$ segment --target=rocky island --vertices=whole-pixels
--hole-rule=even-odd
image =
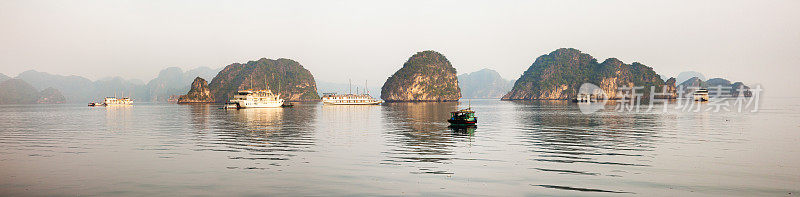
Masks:
[[[218,73],[208,85],[208,89],[215,102],[227,102],[239,90],[245,90],[249,89],[256,90],[268,89],[277,94],[287,101],[307,101],[320,100],[316,90],[316,84],[313,76],[310,72],[297,62],[293,60],[283,58],[275,60],[263,58],[256,61],[250,61],[244,64],[236,63],[227,66]]]
[[[197,76],[191,85],[191,89],[189,91],[186,95],[181,95],[178,100],[178,104],[191,103],[208,103],[215,102],[208,87],[206,80]]]
[[[550,53],[539,57],[534,62],[515,83],[511,91],[504,96],[501,100],[565,100],[575,98],[581,85],[585,83],[591,83],[599,86],[610,99],[619,98],[623,95],[618,95],[619,87],[626,87],[641,86],[648,87],[655,86],[660,93],[665,86],[674,91],[674,84],[670,85],[665,83],[652,68],[637,62],[626,64],[615,58],[610,58],[600,63],[590,55],[573,48],[561,48]],[[674,98],[675,92],[667,92],[672,96],[664,96]]]
[[[456,74],[456,70],[445,57],[445,56],[435,51],[428,50],[417,53],[408,59],[398,71],[388,78],[381,89],[381,98],[388,102],[437,102],[456,101],[461,98],[461,91],[458,85],[458,80]]]

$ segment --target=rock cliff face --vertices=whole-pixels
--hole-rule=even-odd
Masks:
[[[583,83],[591,83],[599,86],[610,99],[615,99],[620,97],[618,88],[625,87],[643,86],[647,88],[654,86],[659,93],[664,86],[664,81],[649,67],[637,62],[626,64],[615,58],[610,58],[600,63],[590,55],[582,53],[578,49],[562,48],[545,55],[540,56],[516,82],[511,91],[504,96],[502,100],[560,100],[571,99],[577,96],[578,90]],[[642,91],[649,93],[649,89]]]
[[[319,96],[316,91],[316,84],[312,74],[296,61],[282,58],[277,60],[263,58],[256,61],[250,61],[244,64],[236,63],[227,66],[215,76],[209,85],[210,92],[215,102],[227,102],[239,90],[244,90],[248,89],[257,90],[268,89],[275,93],[280,94],[282,98],[288,101],[307,101],[318,100]]]
[[[664,99],[668,99],[677,98],[678,94],[677,96],[676,78],[672,77],[665,81],[664,88],[666,88],[666,92],[670,93],[670,95],[666,96],[658,96],[655,98]]]
[[[461,91],[458,85],[458,80],[456,74],[456,70],[446,58],[440,53],[433,51],[424,51],[417,53],[411,57],[404,64],[402,68],[388,78],[381,89],[381,98],[388,102],[435,102],[456,101],[461,98]]]
[[[206,103],[215,102],[208,87],[207,82],[203,78],[197,77],[193,82],[189,91],[186,95],[181,95],[178,100],[178,103]]]

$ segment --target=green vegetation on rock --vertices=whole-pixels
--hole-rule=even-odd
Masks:
[[[386,101],[391,102],[424,101],[444,102],[445,101],[456,101],[461,98],[461,91],[458,85],[458,80],[456,74],[456,70],[445,57],[445,56],[435,51],[428,50],[417,53],[408,59],[398,71],[388,78],[381,89],[381,98]]]
[[[280,94],[282,98],[288,101],[306,101],[317,100],[320,98],[316,91],[316,84],[312,74],[296,61],[282,58],[277,60],[263,58],[256,61],[250,61],[244,64],[236,63],[227,66],[210,82],[209,87],[211,94],[216,102],[227,102],[238,90],[259,90],[268,89],[275,93]]]
[[[191,88],[187,94],[179,97],[178,103],[204,103],[215,102],[211,94],[206,81],[202,78],[196,77],[191,86]]]
[[[599,86],[609,98],[618,98],[622,95],[617,95],[620,87],[628,87],[641,86],[648,87],[655,86],[659,92],[665,83],[652,68],[637,62],[626,64],[615,58],[610,58],[599,64],[595,58],[576,49],[570,48],[563,48],[537,58],[534,62],[515,83],[513,88],[501,99],[506,100],[560,100],[571,99],[577,96],[578,90],[583,83],[591,83]]]

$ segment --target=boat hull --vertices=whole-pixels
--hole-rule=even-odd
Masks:
[[[354,103],[345,103],[327,102],[323,102],[324,104],[335,105],[378,105],[382,103],[381,101],[375,101],[377,102],[372,102]]]
[[[693,98],[696,101],[709,101],[709,99],[708,95],[694,95]]]
[[[448,119],[448,121],[451,125],[452,126],[475,126],[477,123],[477,119],[473,120],[468,120]]]
[[[251,105],[239,106],[239,108],[280,108],[282,106],[282,102],[281,104],[263,104]]]
[[[234,109],[255,108],[278,108],[282,107],[284,102],[279,102],[259,103],[235,102],[231,103],[226,103],[225,108],[230,109]]]

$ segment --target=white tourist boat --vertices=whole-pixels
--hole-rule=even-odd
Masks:
[[[365,80],[364,94],[354,94],[350,93],[346,94],[342,94],[342,95],[334,93],[323,93],[322,100],[323,104],[340,105],[378,105],[384,102],[376,99],[369,95],[369,91],[367,89],[367,85]],[[349,84],[351,91],[352,89],[352,83]]]
[[[382,103],[383,101],[374,98],[367,94],[348,94],[340,95],[333,93],[325,93],[322,98],[322,102],[325,104],[340,105],[377,105]]]
[[[103,105],[107,106],[122,105],[132,105],[133,101],[133,100],[127,97],[120,98],[112,97],[106,97],[104,100]]]
[[[698,101],[708,101],[709,99],[708,90],[704,88],[700,88],[702,89],[699,89],[693,93],[693,100]]]
[[[133,104],[133,99],[132,99],[128,97],[124,97],[124,93],[122,98],[117,98],[115,93],[115,97],[105,97],[102,103],[92,102],[87,105],[93,107],[106,106],[129,106]]]
[[[133,101],[133,100],[127,97],[120,98],[112,97],[106,97],[102,103],[97,103],[93,102],[88,104],[88,106],[94,107],[105,106],[128,106],[132,105]]]
[[[233,109],[250,108],[272,108],[281,107],[285,100],[280,98],[280,95],[274,94],[269,90],[261,90],[255,91],[245,90],[243,91],[238,91],[232,100],[225,104],[225,108]]]

